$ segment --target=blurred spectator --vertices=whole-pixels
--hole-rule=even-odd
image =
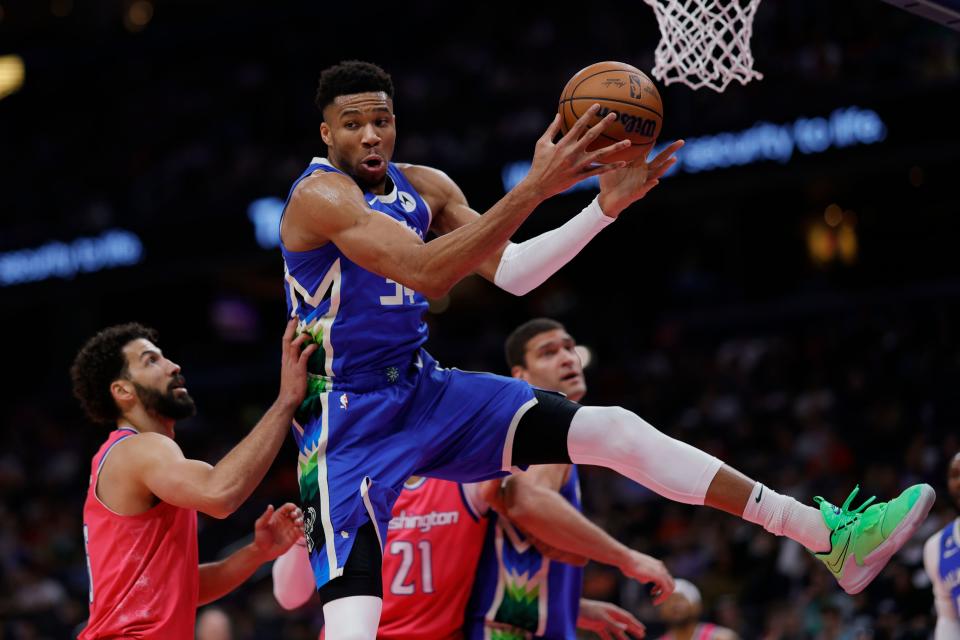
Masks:
[[[209,606],[202,609],[198,614],[196,626],[196,640],[233,640],[232,626],[229,618],[225,611],[218,607]]]

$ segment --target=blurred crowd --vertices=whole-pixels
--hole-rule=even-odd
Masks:
[[[464,5],[453,22],[443,2],[418,2],[355,27],[349,12],[298,1],[269,9],[251,1],[226,4],[156,0],[151,22],[134,34],[123,31],[120,5],[53,0],[70,10],[53,16],[44,2],[9,8],[0,20],[3,49],[23,56],[27,75],[23,89],[0,103],[7,153],[0,153],[0,169],[12,188],[5,192],[2,249],[34,245],[54,229],[65,238],[114,226],[141,229],[202,217],[211,224],[243,211],[251,200],[268,195],[284,195],[291,179],[320,148],[318,115],[312,101],[318,71],[344,57],[359,57],[382,64],[396,79],[399,138],[397,157],[412,163],[427,162],[470,182],[498,174],[504,163],[527,158],[550,119],[564,83],[578,69],[602,59],[623,60],[650,70],[659,33],[650,7],[638,0],[607,12],[545,13],[533,6]],[[757,68],[766,78],[718,95],[674,85],[662,88],[666,113],[664,137],[677,138],[748,127],[758,119],[785,121],[804,115],[823,115],[847,103],[870,107],[894,100],[913,118],[912,104],[955,85],[960,74],[960,44],[950,31],[876,2],[840,3],[821,0],[801,3],[761,3],[752,39]],[[358,38],[381,21],[391,25],[380,37]],[[210,33],[216,32],[217,47],[210,47]],[[428,28],[440,20],[439,35]]]

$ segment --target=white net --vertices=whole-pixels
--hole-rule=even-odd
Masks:
[[[706,86],[721,93],[735,79],[743,85],[753,79],[762,79],[762,74],[754,70],[750,45],[754,15],[761,0],[645,0],[655,11],[662,37],[655,51],[654,77],[666,84],[681,82],[694,89]]]

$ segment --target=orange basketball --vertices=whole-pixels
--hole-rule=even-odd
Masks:
[[[600,104],[600,111],[587,123],[592,126],[612,111],[618,116],[587,149],[596,150],[624,139],[630,139],[632,144],[628,149],[603,159],[604,162],[629,161],[647,155],[661,131],[663,110],[660,95],[655,85],[643,72],[628,64],[612,61],[605,61],[588,66],[573,76],[566,85],[561,95],[559,106],[562,133],[566,134],[578,119],[594,104]]]

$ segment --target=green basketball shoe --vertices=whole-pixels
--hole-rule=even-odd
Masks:
[[[848,510],[859,490],[859,485],[854,489],[841,507],[837,507],[818,496],[813,499],[819,504],[821,514],[831,531],[831,548],[828,552],[813,554],[823,562],[848,594],[856,594],[865,589],[892,557],[910,538],[926,517],[935,500],[935,493],[932,487],[926,484],[919,484],[910,487],[889,502],[870,505],[876,499],[872,497],[853,511]]]

